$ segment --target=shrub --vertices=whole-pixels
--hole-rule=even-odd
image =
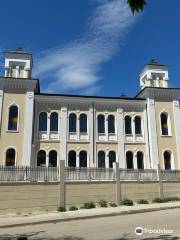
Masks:
[[[107,206],[107,202],[104,200],[100,200],[99,203],[100,207],[106,208]]]
[[[66,212],[68,210],[64,207],[58,207],[58,211],[61,212]]]
[[[75,211],[79,209],[75,206],[71,206],[69,209],[69,211]]]
[[[155,198],[151,201],[154,203],[163,203],[164,201],[164,200],[158,197]]]
[[[137,203],[140,204],[149,204],[148,200],[144,199],[140,199],[140,201],[139,199]]]
[[[121,202],[122,205],[132,206],[133,205],[133,201],[127,198],[124,198]]]
[[[167,197],[163,199],[165,201],[163,202],[176,201],[180,201],[180,198],[176,197]]]
[[[91,209],[96,207],[94,203],[92,202],[86,202],[88,203],[84,203],[83,207],[86,209]]]
[[[117,207],[117,204],[113,202],[112,202],[108,204],[110,205],[108,206],[113,207]]]

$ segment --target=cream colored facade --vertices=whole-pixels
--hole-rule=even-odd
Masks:
[[[32,55],[23,51],[21,48],[15,51],[5,53],[5,72],[4,76],[0,78],[0,164],[8,166],[58,166],[60,160],[65,160],[67,166],[80,167],[112,167],[113,161],[119,161],[120,168],[149,169],[156,169],[159,163],[161,168],[169,170],[180,169],[180,118],[179,97],[180,89],[176,89],[168,88],[168,70],[166,66],[153,61],[146,65],[140,75],[140,82],[141,90],[135,98],[129,98],[124,96],[120,97],[76,96],[77,95],[45,94],[40,92],[39,80],[31,78],[32,66]]]

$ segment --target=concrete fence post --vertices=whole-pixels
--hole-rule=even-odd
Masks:
[[[60,160],[60,168],[59,173],[60,175],[59,180],[60,178],[59,189],[59,202],[58,207],[65,207],[65,160]]]
[[[116,204],[119,205],[120,205],[121,199],[121,188],[120,175],[119,166],[119,162],[114,162],[113,164],[113,168],[115,171],[116,186]]]
[[[159,194],[160,198],[164,199],[163,185],[162,178],[162,177],[160,165],[159,163],[157,166],[157,173],[159,184]]]

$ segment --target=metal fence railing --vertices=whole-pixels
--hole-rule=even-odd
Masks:
[[[157,175],[157,171],[154,169],[137,170],[131,169],[120,169],[120,180],[136,180],[149,181],[149,180],[153,181],[157,181],[158,177]]]
[[[23,181],[21,182],[29,181],[34,182],[41,181],[45,182],[58,181],[59,179],[59,168],[57,167],[47,167],[49,168],[43,167],[10,167],[0,166],[0,182],[16,182]]]
[[[161,172],[162,180],[171,181],[180,181],[180,170],[161,170]]]
[[[69,181],[88,180],[115,180],[115,173],[114,169],[110,168],[74,168],[66,167],[65,170],[65,180]]]
[[[0,166],[0,182],[52,182],[59,181],[60,177],[59,176],[59,167],[10,167]],[[95,180],[100,181],[112,181],[116,180],[116,174],[115,169],[111,168],[89,168],[65,167],[64,171],[65,177],[65,181],[80,181],[82,180],[91,181]],[[119,169],[120,176],[120,180],[125,181],[131,180],[140,181],[158,181],[158,176],[156,169],[133,170],[135,169]],[[165,181],[180,181],[180,170],[161,170],[161,179]]]

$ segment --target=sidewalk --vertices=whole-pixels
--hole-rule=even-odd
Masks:
[[[77,210],[79,211],[57,212],[45,213],[20,216],[18,215],[13,216],[11,215],[0,216],[0,228],[14,227],[19,226],[30,225],[48,223],[66,221],[85,219],[92,218],[102,217],[113,216],[129,214],[141,213],[145,212],[158,211],[168,209],[176,208],[180,208],[180,202],[169,202],[167,203],[150,204],[146,204],[130,206],[121,206],[113,208],[112,207],[106,208],[85,209]]]

